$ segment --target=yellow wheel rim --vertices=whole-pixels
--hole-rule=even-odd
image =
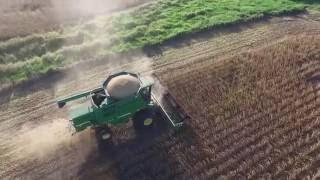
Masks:
[[[154,119],[148,118],[144,120],[144,126],[150,126],[152,124],[153,120]]]

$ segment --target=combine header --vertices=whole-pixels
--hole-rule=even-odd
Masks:
[[[91,127],[95,129],[98,138],[103,141],[111,140],[112,134],[109,126],[123,124],[132,119],[135,130],[141,130],[153,127],[154,117],[160,113],[174,128],[182,127],[184,120],[189,118],[176,102],[174,98],[167,92],[163,94],[159,98],[154,94],[152,89],[154,82],[148,79],[142,77],[137,74],[126,72],[121,72],[112,75],[107,78],[101,87],[85,92],[74,95],[57,101],[59,108],[65,107],[66,103],[84,98],[91,102],[90,105],[80,107],[76,107],[70,110],[70,121],[76,132],[79,132],[89,127]]]

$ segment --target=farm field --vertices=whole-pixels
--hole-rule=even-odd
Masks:
[[[320,37],[318,33],[314,35],[302,35],[291,37],[287,37],[272,45],[250,51],[226,58],[218,63],[208,62],[199,66],[190,67],[184,70],[180,69],[176,74],[172,71],[163,76],[159,74],[171,93],[175,96],[192,118],[189,123],[196,137],[196,143],[189,149],[187,145],[180,147],[184,156],[177,154],[180,158],[177,162],[193,165],[180,175],[184,178],[191,177],[205,179],[223,177],[227,179],[251,179],[264,178],[281,179],[285,178],[298,179],[320,177],[319,161],[320,143],[319,135],[320,131],[319,110],[320,75],[319,71]],[[190,154],[193,159],[189,159]]]
[[[235,26],[229,30],[208,32],[188,37],[166,44],[160,48],[161,52],[151,59],[140,54],[132,59],[125,56],[117,58],[121,60],[112,69],[109,63],[84,63],[73,68],[67,73],[63,73],[1,92],[0,121],[0,179],[14,179],[23,177],[27,179],[175,179],[222,177],[249,178],[256,179],[261,175],[265,177],[298,177],[317,176],[319,156],[318,151],[318,90],[316,77],[318,68],[320,30],[319,15],[302,15],[273,18],[263,21]],[[115,135],[113,151],[102,154],[97,151],[95,139],[89,130],[71,138],[65,128],[66,112],[58,109],[52,100],[60,97],[99,85],[108,73],[125,69],[131,69],[146,72],[153,71],[177,98],[192,118],[186,125],[185,129],[179,133],[166,130],[155,132],[148,138],[142,140],[135,137],[131,124],[113,129]],[[204,106],[200,109],[195,109],[198,103]],[[212,96],[206,99],[203,94]]]
[[[0,80],[1,84],[13,84],[35,78],[80,62],[87,61],[103,60],[117,53],[130,52],[152,47],[157,46],[167,41],[176,39],[182,36],[203,31],[258,19],[267,18],[274,15],[295,14],[303,12],[310,5],[304,1],[284,0],[241,0],[236,3],[232,0],[218,1],[220,0],[202,0],[204,1],[192,0],[187,1],[181,0],[162,0],[148,3],[132,10],[113,14],[109,16],[101,16],[77,25],[68,27],[55,31],[42,34],[34,34],[24,37],[14,38],[0,43]],[[42,2],[41,5],[47,4]],[[97,1],[96,5],[100,5]],[[57,14],[65,14],[62,12]]]

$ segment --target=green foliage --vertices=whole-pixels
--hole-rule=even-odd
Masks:
[[[60,49],[64,46],[67,46],[75,44],[80,44],[83,42],[84,36],[83,34],[79,33],[68,35],[62,35],[56,32],[52,32],[44,35],[34,35],[28,36],[24,38],[16,38],[0,43],[0,63],[5,64],[10,63],[14,63],[20,61],[25,61],[33,58],[34,57],[40,57],[45,54],[49,52],[54,52]]]
[[[35,57],[27,61],[15,63],[15,64],[10,63],[5,66],[0,66],[0,82],[14,82],[18,80],[23,81],[21,80],[25,80],[45,74],[49,71],[62,67],[65,65],[65,59],[62,55],[55,53],[47,53],[47,54],[41,57]]]
[[[280,13],[304,9],[304,4],[293,2],[289,0],[200,0],[177,0],[171,1],[167,0],[163,0],[144,9],[140,9],[130,14],[123,14],[120,16],[113,18],[114,31],[121,40],[118,44],[115,45],[119,51],[128,51],[126,50],[142,47],[148,45],[152,45],[161,43],[172,38],[186,34],[203,30],[240,21],[246,21],[255,18],[267,15],[275,15]]]
[[[141,8],[109,17],[100,17],[85,24],[67,28],[62,31],[48,33],[41,35],[32,35],[21,38],[15,38],[4,42],[0,42],[0,82],[15,81],[23,80],[46,73],[48,71],[62,67],[66,64],[70,64],[79,61],[91,59],[98,59],[112,53],[117,53],[147,46],[160,44],[166,41],[183,35],[234,23],[240,22],[269,15],[276,15],[280,13],[302,10],[314,0],[299,1],[291,0],[159,0]]]

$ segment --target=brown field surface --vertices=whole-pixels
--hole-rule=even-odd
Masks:
[[[217,177],[240,179],[241,177],[255,179],[259,177],[268,178],[292,177],[298,179],[309,176],[314,177],[319,176],[319,98],[318,85],[320,38],[320,25],[318,17],[304,16],[274,18],[250,24],[239,25],[231,28],[227,31],[211,31],[169,43],[159,49],[159,53],[151,59],[139,56],[132,58],[118,57],[117,66],[106,63],[88,64],[81,64],[62,73],[31,83],[22,85],[14,89],[2,90],[0,98],[0,179],[149,179],[210,179]],[[114,127],[114,146],[104,153],[98,152],[92,131],[88,130],[74,136],[70,135],[66,128],[67,114],[66,110],[59,110],[54,103],[54,99],[99,85],[109,72],[130,69],[146,72],[153,71],[192,117],[181,132],[177,133],[162,128],[157,129],[146,138],[136,137],[130,123],[122,127]]]
[[[197,151],[188,152],[187,147],[184,148],[183,157],[190,165],[195,164],[184,173],[182,177],[216,178],[220,176],[233,179],[246,178],[253,179],[271,177],[277,179],[286,176],[301,179],[307,176],[313,177],[318,173],[320,156],[320,121],[319,117],[320,105],[319,97],[320,91],[320,35],[313,35],[288,37],[272,45],[247,52],[228,58],[224,59],[219,63],[208,63],[203,66],[190,67],[186,70],[180,70],[177,74],[164,75],[162,82],[166,82],[168,88],[192,118],[188,123],[196,135],[197,143],[194,147]],[[190,154],[194,159],[188,160]]]
[[[35,0],[0,0],[0,40],[18,36],[22,36],[34,33],[38,33],[55,30],[65,25],[74,24],[80,21],[88,19],[98,15],[114,12],[114,11],[124,9],[148,2],[149,0],[117,0],[115,1],[107,0]]]

